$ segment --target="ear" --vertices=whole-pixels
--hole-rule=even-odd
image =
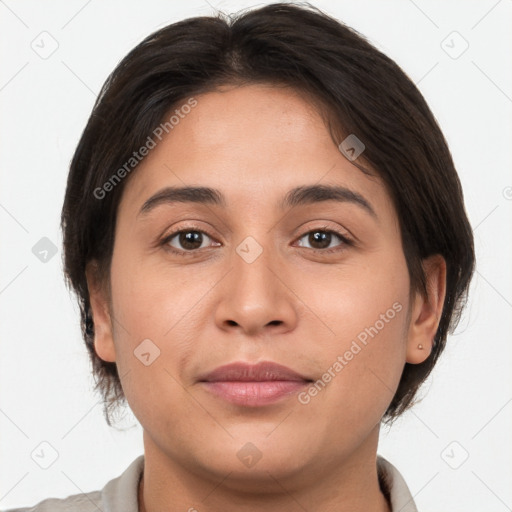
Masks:
[[[423,264],[427,293],[427,298],[418,292],[415,296],[411,306],[411,311],[408,340],[407,339],[406,362],[413,364],[419,364],[426,360],[429,356],[433,347],[433,342],[440,320],[443,308],[446,291],[446,263],[444,259],[441,255],[437,254],[423,260]]]
[[[99,281],[98,274],[98,267],[96,262],[90,262],[86,268],[86,276],[94,325],[94,345],[96,353],[103,360],[109,362],[114,362],[116,358],[111,318],[108,298],[105,285]]]

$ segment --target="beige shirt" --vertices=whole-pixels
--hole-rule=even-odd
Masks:
[[[137,498],[138,486],[142,474],[144,463],[144,455],[139,455],[120,476],[111,480],[100,490],[83,494],[76,494],[63,499],[50,498],[40,502],[33,507],[6,510],[5,512],[99,512],[138,512],[138,502]],[[381,456],[377,454],[377,464],[379,480],[382,490],[390,502],[392,512],[418,512],[411,494],[403,478],[397,469],[389,462]]]

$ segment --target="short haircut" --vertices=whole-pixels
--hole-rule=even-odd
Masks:
[[[172,110],[196,95],[213,91],[224,85],[266,84],[289,87],[305,95],[318,108],[336,144],[349,134],[355,134],[365,145],[364,154],[354,162],[364,173],[373,168],[383,181],[396,209],[412,290],[426,294],[422,260],[433,254],[441,254],[447,262],[446,296],[432,351],[422,364],[406,363],[396,392],[382,419],[391,422],[413,404],[417,390],[430,373],[445,346],[447,335],[455,329],[465,304],[475,262],[473,236],[464,205],[462,188],[443,134],[419,90],[395,62],[379,51],[357,32],[310,5],[278,3],[228,16],[223,14],[191,18],[169,25],[148,36],[121,61],[103,85],[71,162],[61,219],[64,270],[67,284],[76,293],[80,308],[83,336],[91,358],[97,388],[102,394],[107,422],[111,425],[110,412],[125,399],[115,363],[100,360],[94,349],[94,327],[86,278],[86,265],[94,259],[99,263],[98,278],[110,288],[110,272],[117,212],[124,187],[136,170],[112,185],[108,192],[98,198],[98,192],[147,140]]]

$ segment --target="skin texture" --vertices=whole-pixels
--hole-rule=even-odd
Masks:
[[[119,207],[111,272],[111,296],[94,278],[94,264],[87,271],[95,328],[95,347],[100,358],[117,363],[125,395],[144,430],[144,509],[150,512],[160,510],[237,511],[389,511],[377,480],[376,457],[380,420],[395,393],[405,362],[419,363],[429,356],[445,296],[445,263],[440,256],[425,260],[429,297],[409,296],[410,283],[395,210],[381,179],[364,175],[337,149],[316,109],[294,90],[262,85],[228,87],[196,97],[198,105],[152,150],[129,179]],[[397,302],[403,307],[306,405],[299,402],[296,393],[266,407],[239,407],[209,393],[197,380],[200,374],[233,361],[280,363],[316,381],[348,350],[358,334],[377,322]],[[367,198],[378,218],[354,203],[329,201],[281,210],[277,204],[292,187],[315,184],[343,185]],[[219,189],[226,197],[227,207],[186,203],[162,204],[145,215],[137,215],[145,201],[163,187],[201,185]],[[204,231],[201,246],[184,256],[169,252],[161,241],[173,231],[185,228]],[[133,354],[138,345],[150,338],[161,354],[147,367]],[[250,264],[235,251],[248,235],[256,240],[263,252]],[[256,446],[262,457],[252,468],[243,464],[236,453],[249,442]],[[330,242],[315,242],[308,232],[335,230],[355,242],[347,245],[333,234]],[[186,252],[177,235],[167,246]]]

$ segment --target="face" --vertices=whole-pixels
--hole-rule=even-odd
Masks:
[[[289,89],[255,85],[229,88],[195,97],[197,103],[152,150],[128,181],[119,206],[111,271],[111,322],[102,320],[102,294],[91,290],[97,353],[105,360],[116,361],[127,401],[143,427],[146,452],[202,474],[228,474],[257,481],[270,473],[277,478],[315,478],[358,453],[376,451],[379,422],[395,393],[405,362],[419,363],[429,355],[429,339],[435,332],[435,316],[422,301],[409,295],[410,284],[396,212],[380,177],[367,177],[340,152],[316,110],[301,96]],[[220,366],[235,363],[273,362],[288,367],[296,376],[267,372],[273,382],[222,376],[205,383],[208,374]],[[214,188],[222,201],[197,201],[209,195],[195,193],[196,201],[175,201],[161,192],[168,187],[192,187]],[[288,197],[293,188],[324,186],[323,191]],[[340,187],[340,193],[326,197],[327,187]],[[420,353],[414,348],[420,343],[426,348]]]

